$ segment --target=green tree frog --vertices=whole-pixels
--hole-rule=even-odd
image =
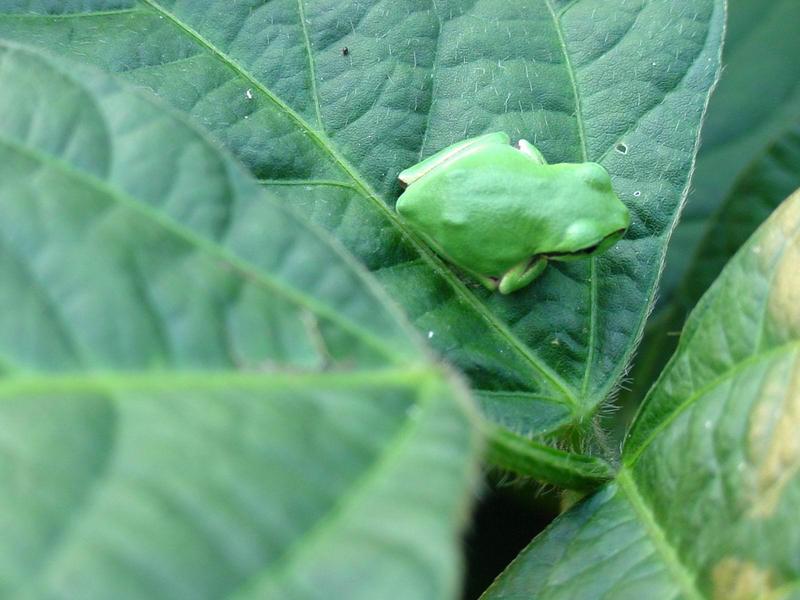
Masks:
[[[403,220],[439,254],[474,277],[489,289],[508,294],[526,286],[542,273],[548,260],[567,261],[600,254],[617,242],[631,223],[628,209],[613,191],[609,175],[601,165],[592,162],[547,164],[541,153],[524,138],[513,147],[506,132],[495,132],[456,143],[400,173],[399,178],[405,189],[395,207]]]

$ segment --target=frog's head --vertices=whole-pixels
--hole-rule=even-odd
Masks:
[[[609,174],[602,166],[596,163],[553,165],[564,169],[564,175],[572,188],[568,193],[561,196],[559,203],[564,220],[562,229],[559,233],[561,239],[552,251],[545,253],[550,260],[564,261],[578,259],[601,254],[623,237],[630,223],[630,215],[628,210],[613,190]],[[562,185],[561,190],[569,190]]]

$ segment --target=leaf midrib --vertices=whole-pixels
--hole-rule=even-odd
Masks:
[[[0,401],[6,396],[14,396],[21,393],[69,393],[84,392],[113,394],[128,391],[207,391],[239,389],[270,391],[277,389],[274,385],[265,389],[265,379],[295,392],[305,387],[325,390],[356,389],[362,386],[386,391],[387,386],[406,387],[417,391],[412,405],[428,411],[437,398],[429,393],[442,380],[443,374],[433,368],[418,368],[332,373],[263,375],[244,374],[235,372],[222,374],[212,373],[177,374],[170,385],[162,387],[161,382],[150,375],[122,373],[99,376],[95,374],[14,378],[0,381]],[[415,433],[426,420],[421,412],[414,418],[405,418],[392,436],[378,451],[374,459],[358,476],[345,492],[297,537],[266,570],[258,572],[241,584],[232,593],[236,598],[253,586],[259,586],[269,579],[279,577],[299,556],[316,542],[345,515],[353,502],[371,489],[372,482],[379,479],[389,464],[413,441]],[[67,541],[65,536],[78,527],[77,523],[88,510],[98,490],[108,476],[113,458],[114,443],[111,456],[105,456],[104,466],[91,480],[91,493],[84,495],[78,505],[74,507],[58,537],[50,547],[36,578],[37,582],[45,581],[47,571],[55,561]]]
[[[105,391],[129,392],[222,391],[238,390],[261,391],[309,389],[346,390],[365,387],[384,389],[388,387],[402,387],[415,388],[432,380],[439,380],[443,375],[435,368],[422,365],[344,371],[286,371],[264,372],[220,371],[117,371],[46,373],[22,373],[0,378],[0,399],[27,394],[58,394],[93,393]]]
[[[624,467],[618,473],[616,480],[619,487],[633,510],[659,555],[679,585],[686,598],[693,600],[702,600],[706,599],[696,586],[694,577],[686,566],[681,562],[678,554],[670,543],[663,529],[656,520],[651,508],[640,493],[632,474]]]
[[[141,0],[155,11],[166,18],[214,55],[220,61],[249,82],[290,118],[323,152],[329,156],[342,172],[352,179],[360,194],[377,207],[396,229],[400,231],[435,273],[442,277],[465,302],[527,360],[529,364],[563,394],[564,401],[573,408],[578,408],[579,404],[572,387],[514,335],[511,331],[488,310],[445,265],[436,255],[432,254],[424,243],[406,227],[378,196],[368,183],[360,176],[347,160],[297,113],[243,67],[195,30],[154,0]]]

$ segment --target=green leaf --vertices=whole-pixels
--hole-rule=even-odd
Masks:
[[[700,241],[696,254],[676,295],[676,309],[681,315],[681,324],[686,315],[709,287],[735,253],[780,204],[787,197],[800,186],[800,121],[798,121],[760,154],[753,157],[752,165],[742,173],[731,192],[724,200],[720,208],[709,220],[706,225],[707,232]]]
[[[629,390],[629,400],[640,399],[663,367],[677,344],[677,333],[681,330],[687,315],[727,262],[750,235],[788,195],[800,186],[800,120],[760,154],[755,157],[750,167],[744,171],[719,209],[705,224],[706,231],[697,248],[684,278],[673,294],[668,306],[663,309],[648,327],[643,347],[631,376],[634,383]]]
[[[46,8],[31,2],[6,3],[0,18],[0,36],[25,41],[100,65],[152,90],[211,130],[270,188],[328,229],[376,275],[438,352],[467,374],[489,417],[524,435],[539,436],[568,427],[587,428],[597,407],[616,386],[640,334],[651,303],[668,236],[677,219],[694,157],[697,136],[709,90],[716,78],[723,25],[723,0],[690,0],[677,6],[672,0],[398,1],[347,2],[328,0],[259,3],[200,0],[87,1]],[[492,296],[445,264],[398,220],[394,212],[398,172],[456,140],[495,129],[535,142],[550,162],[596,160],[610,171],[615,187],[632,212],[634,222],[626,239],[601,258],[551,267],[532,287],[508,297]]]
[[[368,275],[331,239],[249,178],[204,132],[148,94],[120,84],[104,75],[6,43],[0,45],[0,350],[0,452],[0,596],[35,598],[397,597],[438,599],[456,596],[459,578],[458,539],[474,478],[478,441],[465,393],[429,359],[417,336]]]
[[[800,587],[800,538],[796,524],[800,486],[800,322],[800,193],[794,195],[756,232],[725,269],[690,317],[677,351],[645,401],[623,449],[623,466],[615,481],[556,520],[544,533],[538,536],[486,593],[484,599],[519,597],[554,598],[720,598],[735,599],[795,597]]]
[[[691,309],[735,251],[767,216],[756,209],[742,221],[743,214],[735,207],[756,196],[774,208],[798,186],[790,184],[792,161],[781,147],[789,143],[800,121],[800,72],[793,57],[800,53],[800,44],[795,25],[800,19],[800,4],[794,0],[730,0],[721,80],[711,99],[686,209],[671,239],[657,305],[645,331],[644,341],[628,378],[630,382],[620,396],[621,411],[616,415],[614,426],[621,437],[639,404],[675,349],[678,336]],[[724,255],[716,256],[712,246],[725,243]],[[765,90],[764,94],[752,93],[759,89]],[[787,159],[787,168],[779,165]]]
[[[729,0],[729,15],[723,59],[724,68],[720,82],[711,100],[703,129],[701,146],[687,206],[671,242],[660,294],[663,307],[668,308],[673,293],[687,278],[699,245],[713,227],[713,215],[726,200],[733,197],[737,183],[759,158],[767,153],[770,147],[800,121],[800,75],[795,58],[800,52],[800,40],[796,30],[800,17],[800,4],[795,0]],[[788,192],[775,199],[775,205],[786,197]],[[760,222],[753,223],[753,231]]]

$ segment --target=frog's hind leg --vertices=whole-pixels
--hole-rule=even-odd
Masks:
[[[528,156],[538,163],[543,165],[547,163],[544,157],[538,149],[525,139],[520,139],[517,144],[517,148],[524,154]]]
[[[480,275],[474,272],[469,272],[470,275],[476,279],[485,287],[489,290],[493,292],[498,289],[499,281],[497,278]]]
[[[435,168],[455,158],[471,148],[478,146],[493,145],[499,144],[504,145],[510,145],[510,137],[504,132],[494,132],[465,140],[449,146],[411,167],[401,172],[398,177],[404,188],[410,185]]]
[[[498,287],[501,294],[509,294],[526,286],[539,276],[544,270],[547,264],[547,259],[541,256],[537,256],[530,259],[526,260],[511,268],[501,279]]]
[[[499,277],[486,276],[461,266],[458,266],[457,269],[470,276],[491,292],[497,291],[500,281]]]

